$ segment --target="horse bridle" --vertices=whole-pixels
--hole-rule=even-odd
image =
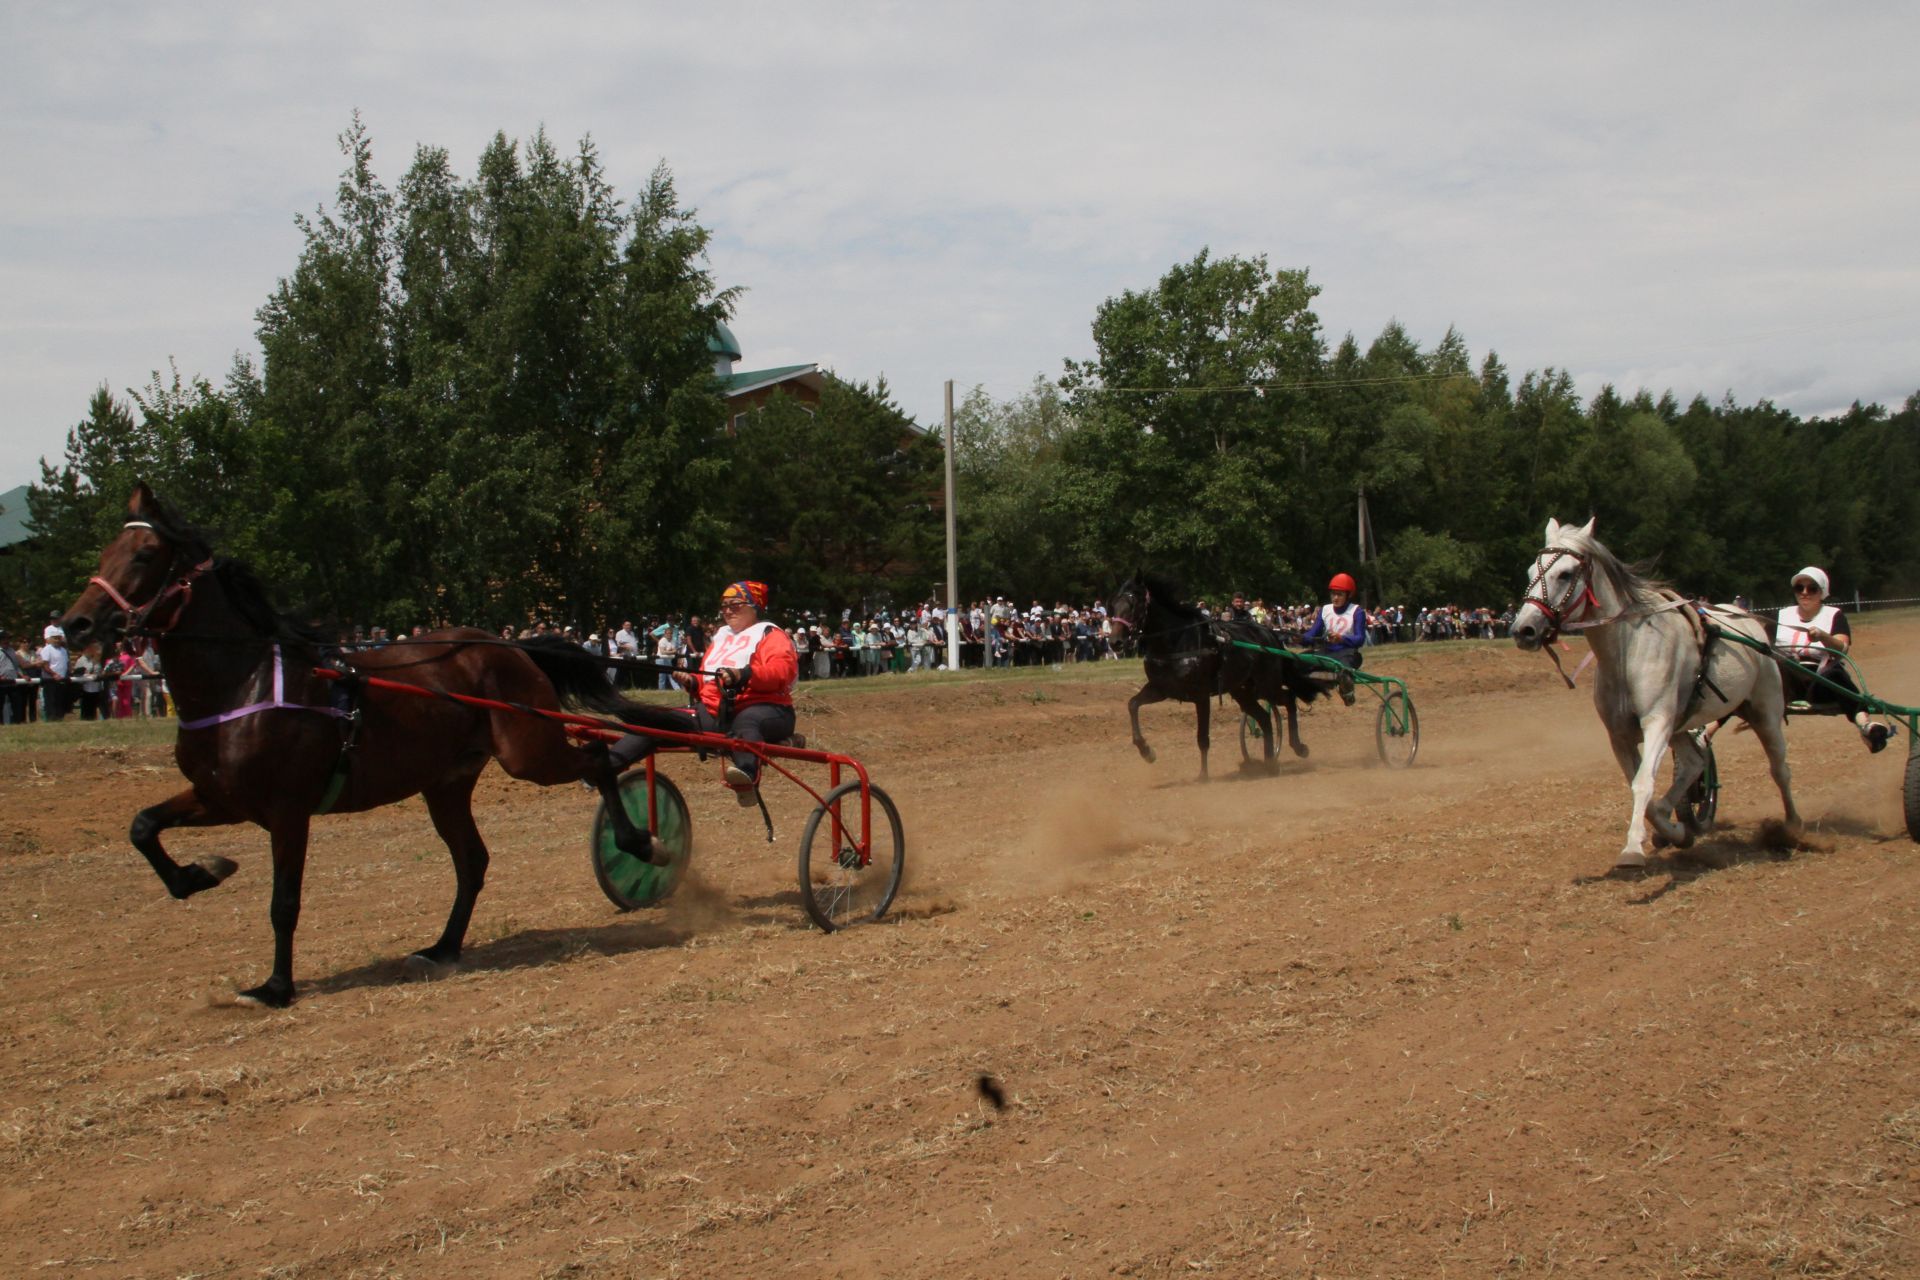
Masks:
[[[194,581],[213,568],[215,559],[210,555],[205,560],[173,581],[164,583],[151,600],[143,606],[133,604],[110,582],[98,575],[89,579],[90,584],[99,586],[128,616],[128,622],[123,629],[129,634],[162,635],[177,625],[190,603]],[[155,625],[153,619],[162,605],[176,598],[180,601],[164,625]],[[141,528],[157,533],[150,522],[130,519],[123,524],[123,530]],[[178,550],[170,547],[169,574],[179,557]]]
[[[1135,606],[1143,616],[1150,606],[1151,600],[1150,589],[1142,582],[1135,581],[1132,585],[1133,589],[1123,588],[1122,595],[1132,596],[1138,602]],[[1139,625],[1130,617],[1123,618],[1109,609],[1108,616],[1109,620],[1130,631],[1135,629]]]
[[[1535,604],[1548,618],[1552,629],[1546,640],[1550,641],[1562,631],[1593,623],[1576,623],[1570,615],[1575,608],[1584,607],[1591,613],[1598,610],[1599,602],[1592,588],[1590,565],[1586,556],[1567,548],[1548,546],[1536,554],[1534,575],[1522,604]],[[1555,602],[1546,598],[1543,589],[1547,576],[1562,559],[1571,559],[1581,572],[1571,576],[1566,588]],[[1552,556],[1542,565],[1541,557]]]

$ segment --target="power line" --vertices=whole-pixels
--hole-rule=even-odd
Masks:
[[[1316,390],[1452,380],[1463,380],[1478,384],[1478,379],[1471,373],[1452,372],[1335,379],[1319,379],[1308,381],[1248,384],[1229,386],[1114,387],[1108,386],[1080,388],[1076,390],[1088,394],[1250,394],[1261,396],[1270,391]]]

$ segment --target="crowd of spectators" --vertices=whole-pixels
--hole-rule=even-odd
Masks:
[[[158,655],[143,639],[123,639],[108,651],[97,641],[71,651],[55,613],[37,635],[24,629],[18,636],[0,628],[0,724],[17,724],[43,720],[57,722],[76,712],[83,721],[167,714],[167,701]]]
[[[898,611],[882,607],[862,617],[845,608],[837,616],[806,611],[770,615],[795,639],[802,681],[945,669],[948,649],[947,613],[931,599]],[[1024,609],[1005,596],[977,600],[957,614],[960,668],[1054,666],[1131,657],[1134,637],[1110,621],[1103,603],[1045,605],[1035,598]],[[707,633],[699,618],[674,615],[623,621],[618,628],[581,636],[570,626],[553,631],[612,657],[653,663],[653,669],[612,667],[616,678],[631,686],[672,687],[664,669],[697,667]],[[1414,609],[1390,604],[1369,612],[1369,644],[1504,637],[1516,609],[1448,605]],[[1316,605],[1272,606],[1256,599],[1248,608],[1253,619],[1278,631],[1286,644],[1296,645],[1314,617]],[[518,634],[541,634],[549,629],[537,627]],[[1197,606],[1213,617],[1207,600]]]
[[[61,720],[73,712],[87,720],[168,714],[168,701],[159,656],[143,638],[121,640],[109,654],[97,642],[72,652],[54,614],[37,633],[0,631],[0,724]],[[804,611],[772,616],[794,639],[804,681],[943,670],[947,665],[947,613],[935,600],[900,609],[878,608],[862,617],[849,608],[835,614]],[[961,668],[1056,666],[1131,657],[1133,638],[1108,618],[1104,603],[1044,605],[1036,598],[1024,610],[1004,595],[976,601],[956,614]],[[699,615],[675,613],[623,619],[618,625],[591,632],[540,622],[498,629],[505,640],[553,634],[609,658],[609,678],[626,688],[671,689],[670,671],[697,668],[711,629]],[[1368,610],[1369,644],[1505,637],[1517,608],[1435,606],[1413,609],[1396,603]],[[1315,604],[1269,606],[1261,598],[1246,606],[1253,620],[1276,630],[1287,645],[1296,645],[1315,614]],[[355,628],[342,640],[348,649],[406,642],[426,634],[425,625],[393,635],[383,627]],[[1196,603],[1210,617],[1215,612],[1204,599]]]

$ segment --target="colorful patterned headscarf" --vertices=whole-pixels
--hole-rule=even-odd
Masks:
[[[769,596],[766,584],[756,581],[743,580],[732,583],[724,589],[721,598],[722,604],[741,601],[751,604],[758,612],[766,609]]]

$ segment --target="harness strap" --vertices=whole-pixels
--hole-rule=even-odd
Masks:
[[[1714,641],[1721,633],[1718,628],[1708,625],[1703,607],[1696,601],[1691,601],[1685,615],[1691,629],[1697,633],[1699,648],[1699,665],[1691,692],[1681,715],[1681,722],[1686,723],[1701,703],[1703,689],[1709,690],[1723,702],[1729,701],[1724,693],[1709,677],[1709,668]]]
[[[351,742],[343,741],[342,747],[337,756],[326,790],[314,811],[315,816],[329,813],[337,802],[344,790],[348,777]]]
[[[273,698],[218,714],[180,723],[179,730],[186,731],[212,727],[268,710],[285,709],[302,710],[337,718],[344,718],[349,714],[331,706],[324,707],[288,701],[284,697],[284,673],[281,646],[277,642],[272,646],[273,660]]]

